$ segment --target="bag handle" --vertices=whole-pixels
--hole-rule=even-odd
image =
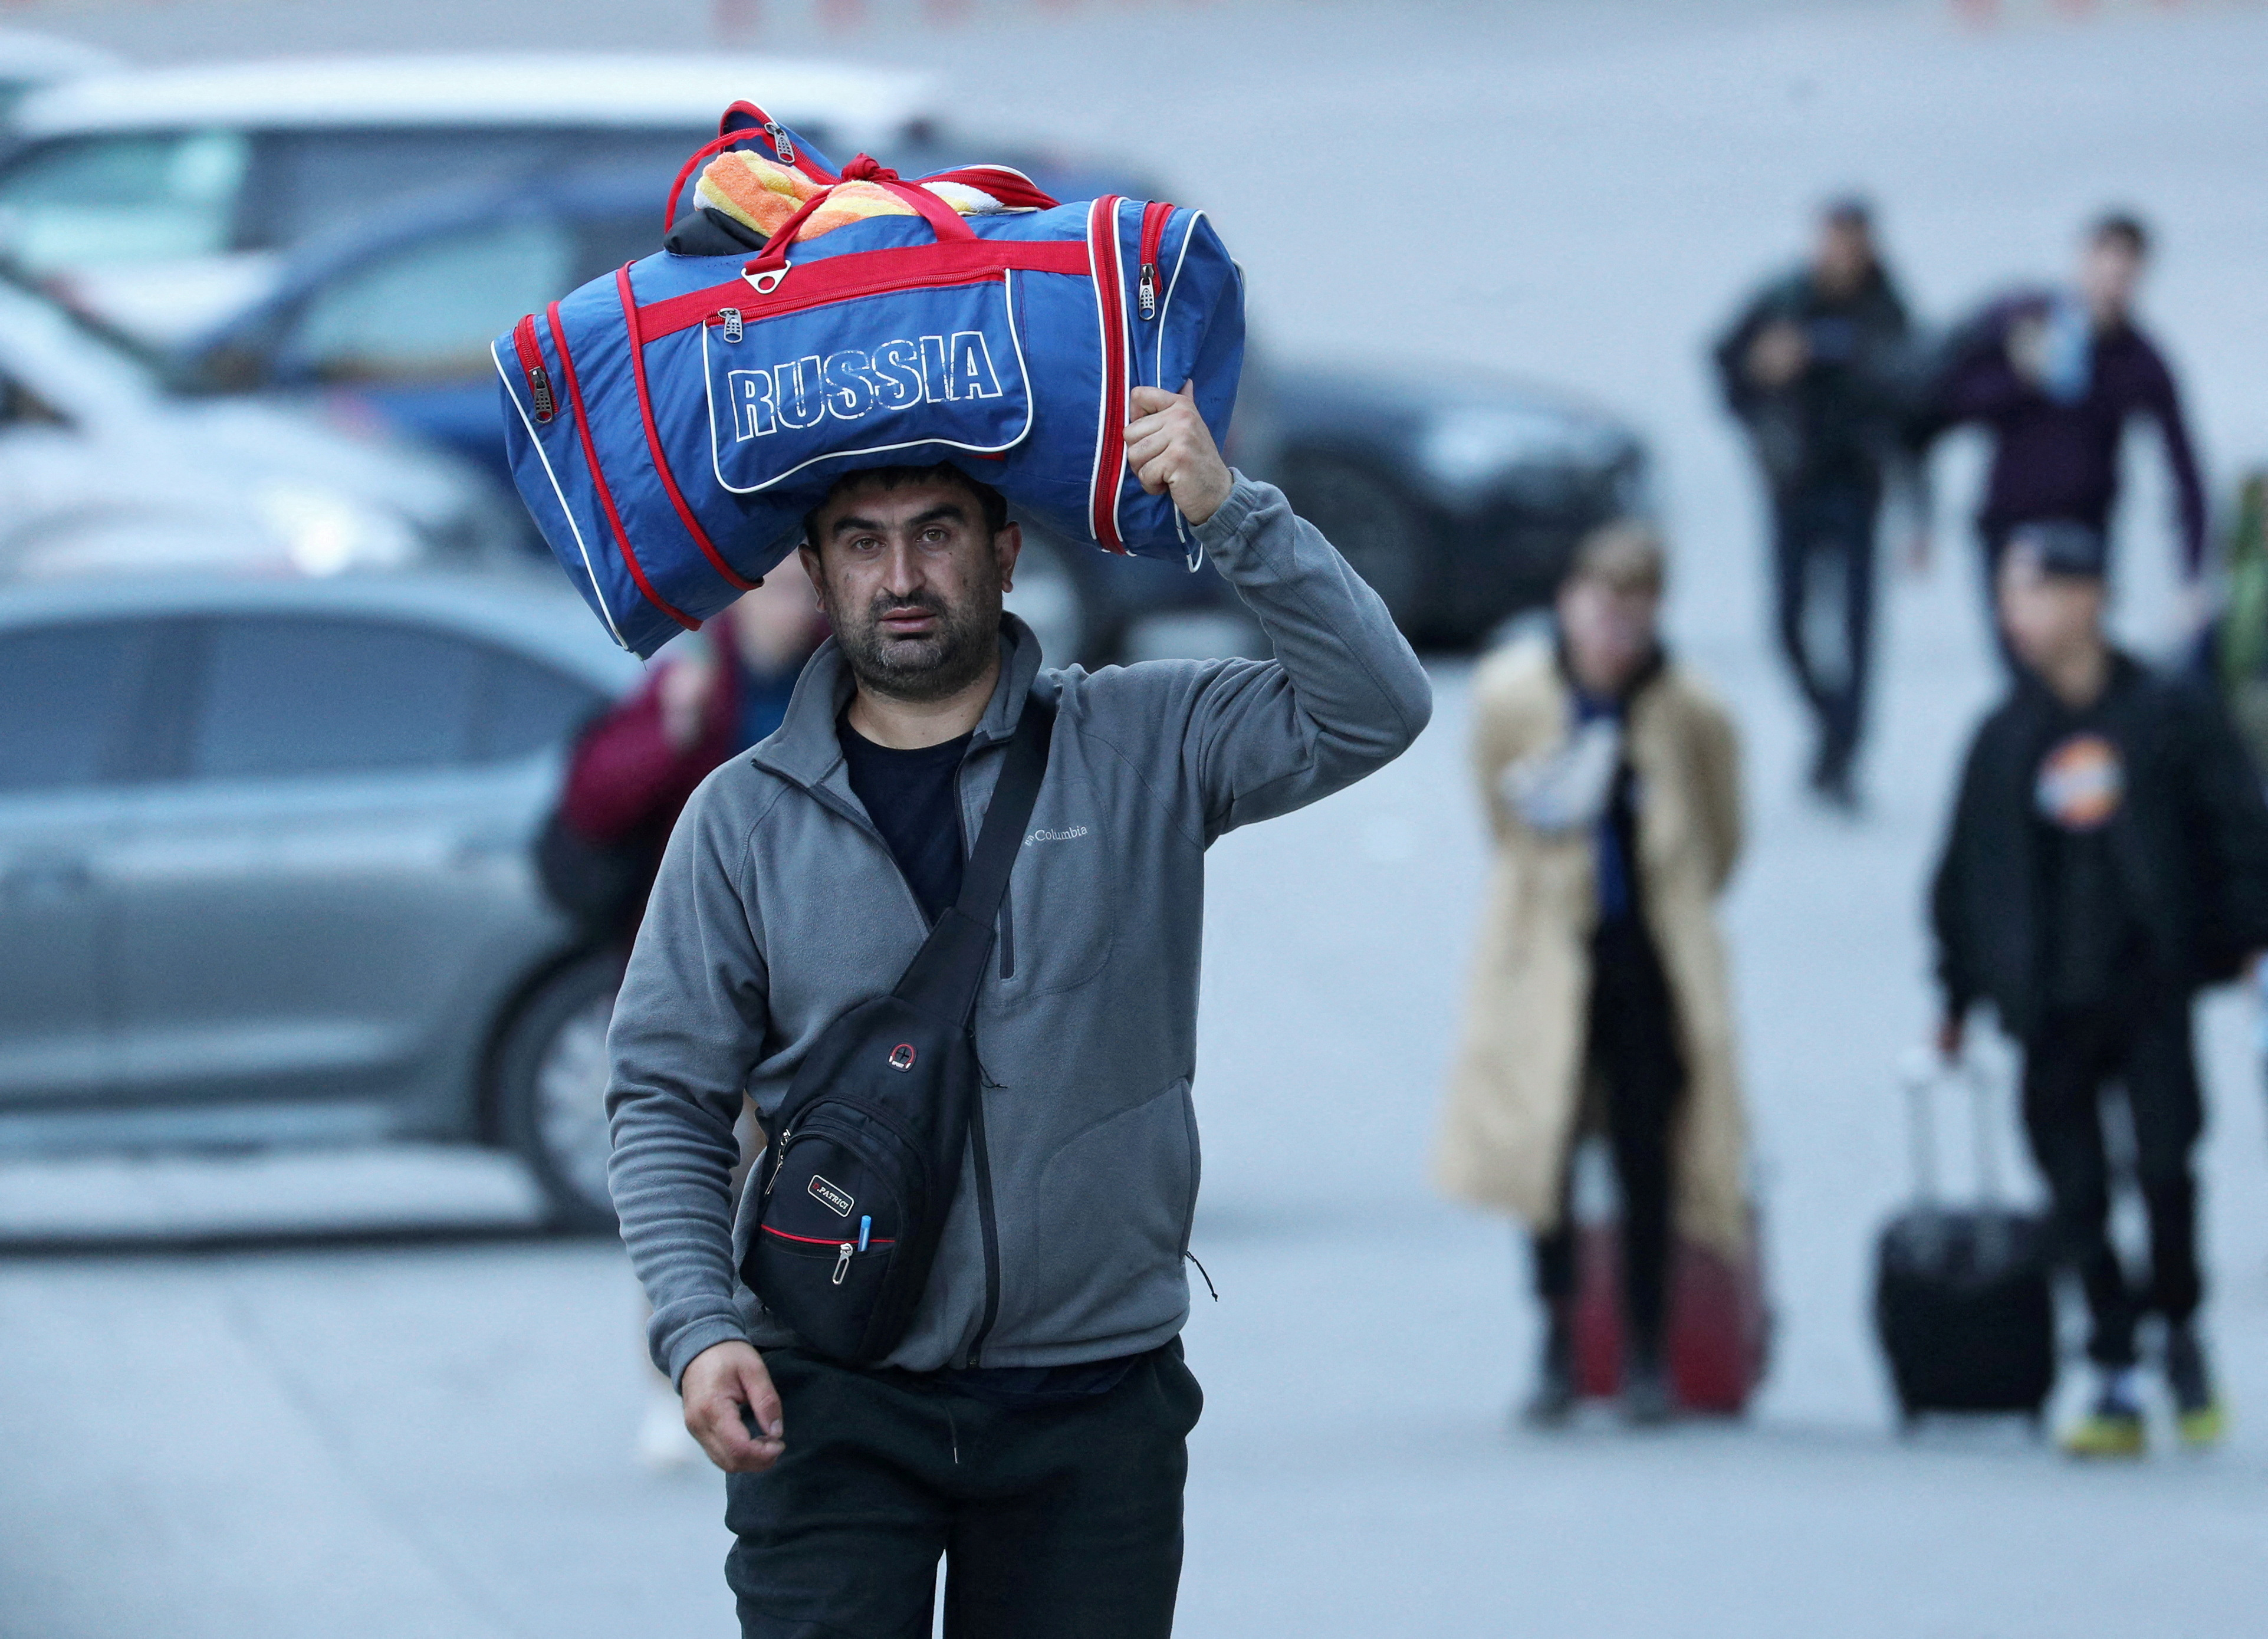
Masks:
[[[1027,696],[994,786],[976,845],[964,865],[961,891],[954,904],[943,912],[893,992],[899,999],[943,1017],[966,1021],[972,1012],[992,941],[994,924],[1045,774],[1057,710],[1035,693]]]
[[[770,144],[773,162],[788,166],[829,187],[836,181],[789,131],[758,106],[744,100],[733,103],[719,119],[719,135],[697,149],[681,169],[670,190],[665,210],[664,233],[674,225],[683,190],[702,166],[719,153],[752,141]]]
[[[845,166],[839,182],[866,181],[880,187],[909,205],[930,225],[938,242],[976,241],[977,236],[960,213],[925,187],[909,182],[867,155],[859,154]],[[746,264],[742,273],[759,294],[768,294],[777,288],[791,267],[790,255],[803,224],[831,197],[831,187],[814,195],[771,235],[760,255]]]
[[[1932,1096],[1940,1082],[1957,1078],[1968,1086],[1970,1096],[1978,1202],[1992,1207],[2004,1201],[1993,1086],[1984,1067],[1966,1053],[1957,1061],[1947,1062],[1932,1047],[1918,1045],[1908,1051],[1901,1062],[1901,1077],[1908,1091],[1910,1132],[1917,1199],[1926,1205],[1938,1200],[1939,1185]]]

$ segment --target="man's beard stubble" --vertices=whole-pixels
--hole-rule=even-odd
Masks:
[[[835,622],[837,642],[854,676],[866,690],[899,700],[917,703],[946,698],[973,683],[993,661],[999,638],[999,602],[976,587],[968,600],[956,609],[924,589],[903,599],[882,593],[869,602],[862,620]],[[921,608],[937,617],[937,630],[919,639],[891,639],[882,636],[880,618],[895,609]]]

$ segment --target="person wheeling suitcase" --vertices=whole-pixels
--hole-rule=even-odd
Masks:
[[[1745,1137],[1724,950],[1713,907],[1741,853],[1740,757],[1734,725],[1704,683],[1666,652],[1658,629],[1666,552],[1650,526],[1628,520],[1602,526],[1580,545],[1557,597],[1557,639],[1517,643],[1488,658],[1476,677],[1473,764],[1498,849],[1468,1016],[1436,1148],[1436,1180],[1450,1196],[1513,1214],[1532,1232],[1535,1286],[1545,1310],[1546,1336],[1537,1384],[1523,1414],[1538,1426],[1565,1421],[1578,1401],[1579,1237],[1569,1207],[1571,1163],[1594,1084],[1621,1189],[1622,1411],[1632,1423],[1660,1424],[1679,1410],[1670,1330],[1675,1246],[1680,1236],[1738,1270],[1754,1266],[1744,1174]]]
[[[2202,986],[2236,977],[2268,943],[2268,812],[2238,741],[2217,704],[2193,682],[2154,674],[2110,644],[2104,631],[2104,539],[2084,524],[2028,525],[2013,535],[1996,581],[1999,618],[2021,673],[1972,742],[1930,904],[1944,1008],[1938,1045],[1949,1059],[1958,1053],[1971,1004],[1988,1000],[2022,1051],[2022,1115],[2030,1146],[2051,1194],[2057,1253],[2080,1274],[2093,1326],[2088,1350],[2100,1377],[2088,1411],[2063,1433],[2064,1448],[2075,1456],[2139,1456],[2146,1445],[2135,1332],[2146,1310],[2164,1319],[2163,1368],[2184,1442],[2200,1446],[2218,1440],[2225,1420],[2194,1320],[2201,1299],[2191,1155],[2204,1111],[2191,1043],[2191,1000]],[[2138,1181],[2150,1225],[2147,1289],[2134,1290],[2107,1233],[2110,1181],[2100,1101],[2116,1083],[2132,1117]]]

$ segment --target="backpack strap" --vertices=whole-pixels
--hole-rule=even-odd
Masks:
[[[893,993],[901,1000],[939,1016],[966,1022],[972,1013],[994,936],[995,922],[1046,772],[1057,708],[1035,694],[1027,697],[992,792],[975,847],[965,863],[959,898],[942,912]]]

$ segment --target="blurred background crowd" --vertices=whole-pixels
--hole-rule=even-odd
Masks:
[[[1878,1451],[1888,1390],[1866,1317],[1873,1231],[1912,1187],[1896,1062],[1939,1023],[1923,911],[1966,739],[2014,673],[1988,595],[2009,540],[2043,521],[2095,533],[2121,642],[2201,689],[2268,756],[2268,327],[2257,282],[2268,11],[2240,1],[1741,0],[1703,18],[1666,5],[694,0],[648,8],[411,1],[347,14],[290,0],[34,1],[0,12],[0,1421],[41,1429],[0,1463],[0,1635],[107,1633],[166,1602],[181,1633],[594,1632],[717,1621],[715,1500],[654,1421],[605,1191],[604,1034],[622,952],[659,841],[700,775],[770,730],[820,629],[792,572],[641,668],[567,590],[508,484],[490,343],[521,314],[657,246],[667,186],[732,100],[750,96],[836,155],[868,151],[909,176],[978,159],[1014,165],[1064,200],[1110,192],[1204,205],[1245,266],[1256,336],[1227,454],[1284,489],[1377,589],[1436,676],[1437,726],[1391,774],[1215,861],[1203,1080],[1210,1171],[1197,1244],[1231,1271],[1190,1339],[1214,1401],[1198,1436],[1185,1631],[1535,1625],[1547,1632],[2242,1632],[2235,1591],[2259,1574],[2261,1444],[2245,1429],[2187,1476],[2072,1495],[2021,1436],[1962,1433]],[[1603,698],[1665,644],[1730,818],[1701,817],[1681,901],[1723,952],[1667,981],[1709,994],[1717,1197],[1677,1210],[1722,1267],[1609,1271],[1611,1240],[1543,1237],[1532,1272],[1494,1225],[1432,1197],[1425,1167],[1445,1087],[1472,1079],[1467,976],[1502,926],[1482,886],[1522,644],[1580,621],[1641,625]],[[2225,992],[2205,1010],[2204,1229],[2220,1362],[2235,1405],[2268,1406],[2268,1151],[2250,1004]],[[1027,532],[1011,601],[1057,665],[1253,652],[1259,637],[1217,576]],[[1543,1360],[1546,1422],[1616,1385],[1612,1315],[1698,1278],[1739,1312],[1720,1383],[1683,1395],[1749,1422],[1629,1447],[1489,1443]],[[1596,1227],[1634,1178],[1667,1237],[1667,1106],[1539,1163],[1519,1190],[1441,1168],[1453,1193]],[[91,1356],[184,1388],[151,1456],[80,1402]],[[1987,1091],[1962,1189],[2018,1135],[2007,1044],[1970,1044]],[[108,1500],[135,1473],[160,1480],[135,1554]],[[2144,1209],[2125,1191],[2110,1238],[2145,1264]],[[1618,981],[1646,1017],[1661,963],[1641,955]],[[328,1576],[361,1614],[307,1613]]]

